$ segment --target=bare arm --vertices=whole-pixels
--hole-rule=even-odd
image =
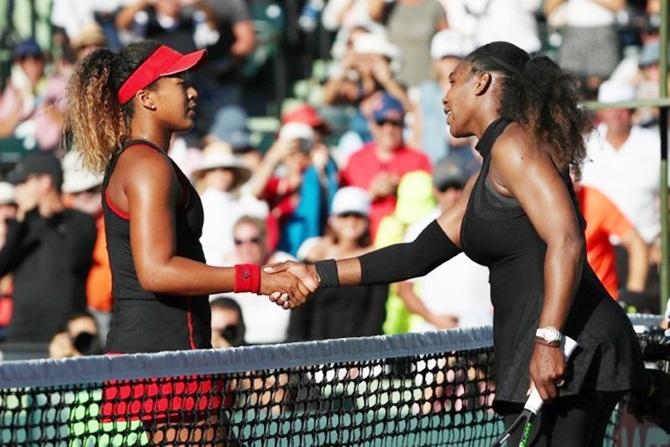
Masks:
[[[380,22],[383,20],[383,17],[385,2],[384,0],[368,0],[368,12],[370,17],[373,21]]]
[[[235,40],[230,50],[233,55],[242,58],[252,53],[256,45],[255,32],[254,23],[248,20],[235,23],[232,28],[233,33]]]
[[[621,237],[621,245],[628,251],[628,273],[626,289],[633,292],[643,292],[645,288],[649,269],[649,262],[648,247],[637,231],[633,227],[631,230]]]
[[[227,267],[212,267],[197,261],[176,255],[175,210],[180,191],[180,187],[168,160],[153,150],[136,148],[119,162],[117,169],[121,169],[124,176],[120,181],[125,195],[125,204],[130,217],[130,240],[133,259],[140,284],[145,290],[158,293],[192,296],[232,291],[234,287],[234,269]],[[261,273],[261,292],[267,294],[280,290],[298,298],[307,296],[301,290],[302,286],[284,277],[283,284],[276,282],[268,275]]]
[[[518,124],[511,124],[493,147],[490,179],[494,188],[504,195],[516,198],[529,218],[535,230],[546,244],[544,263],[544,296],[538,327],[553,326],[561,331],[571,307],[580,277],[583,263],[584,243],[583,235],[579,228],[577,215],[564,182],[553,163],[549,154],[531,145],[525,133]],[[562,377],[566,365],[560,349],[535,342],[534,352],[531,361],[531,378],[543,399],[553,398],[556,394],[555,381]]]
[[[144,0],[139,0],[121,9],[117,15],[115,19],[115,24],[117,28],[126,30],[131,28],[136,13],[142,10],[150,4],[150,1]]]
[[[549,16],[557,7],[564,3],[565,3],[566,0],[545,0],[544,3],[543,8],[545,16]]]
[[[415,292],[413,282],[405,281],[398,284],[398,288],[397,291],[398,295],[403,301],[410,312],[418,315],[427,322],[440,329],[445,329],[457,326],[459,319],[451,315],[435,315],[428,309],[420,298]]]
[[[292,140],[287,140],[277,139],[273,144],[266,154],[258,168],[256,169],[248,183],[248,191],[257,198],[261,198],[268,182],[272,176],[276,168],[283,158],[292,151],[299,150],[299,142]]]
[[[594,2],[599,4],[612,11],[612,12],[616,12],[620,11],[625,8],[626,4],[626,0],[593,0]]]

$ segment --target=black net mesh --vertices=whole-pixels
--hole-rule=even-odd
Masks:
[[[347,358],[346,346],[365,346],[366,339],[320,342],[317,348],[334,348],[312,361],[308,357],[283,363],[279,360],[303,344],[287,345],[281,348],[256,347],[233,350],[231,355],[224,351],[169,353],[158,360],[163,367],[157,370],[151,364],[152,355],[119,356],[128,358],[73,359],[64,361],[11,362],[0,365],[0,445],[95,446],[141,446],[146,445],[221,446],[488,446],[503,430],[502,420],[491,409],[496,387],[491,379],[493,354],[487,339],[476,349],[449,349],[450,337],[440,352],[399,356],[396,348],[387,353],[380,351],[363,361],[359,352],[351,361],[323,362],[324,358]],[[231,363],[244,366],[247,358],[268,360],[251,364],[281,364],[276,368],[247,368],[245,372],[231,371]],[[441,344],[436,335],[411,334],[414,346]],[[619,414],[616,410],[609,428],[606,445],[612,445]],[[127,364],[147,372],[125,374]],[[405,336],[384,338],[392,346]],[[189,364],[193,365],[193,373],[182,374]],[[208,367],[203,369],[199,358],[206,358]],[[174,376],[166,377],[164,371],[176,371]],[[120,369],[111,368],[127,361]],[[216,373],[216,365],[225,365]]]
[[[491,409],[494,387],[490,380],[492,353],[487,349],[470,351],[355,362],[347,362],[283,369],[207,375],[194,375],[163,378],[150,377],[138,379],[49,387],[8,388],[0,390],[0,444],[5,445],[17,444],[114,446],[145,445],[312,446],[437,446],[486,445],[502,430],[501,422]]]

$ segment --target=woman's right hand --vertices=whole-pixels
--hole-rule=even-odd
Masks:
[[[319,279],[314,265],[291,261],[286,261],[268,265],[263,268],[263,274],[269,274],[268,276],[282,275],[287,274],[297,279],[301,285],[307,288],[308,295],[313,293],[319,288]],[[270,300],[286,308],[292,308],[304,303],[305,299],[299,302],[291,296],[286,296],[278,291],[276,291],[270,294]],[[285,302],[289,302],[290,307],[286,307]]]
[[[286,271],[279,271],[276,273],[269,273],[264,270],[261,274],[261,284],[259,293],[265,295],[269,295],[269,299],[285,309],[290,309],[303,304],[311,294],[311,290],[297,277]]]

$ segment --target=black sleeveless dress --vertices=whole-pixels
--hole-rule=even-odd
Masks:
[[[515,199],[501,196],[488,182],[492,145],[510,122],[500,119],[489,125],[476,147],[483,157],[483,165],[470,197],[461,227],[461,241],[464,252],[476,262],[489,267],[492,304],[494,308],[494,361],[497,405],[504,402],[520,403],[525,401],[530,379],[529,367],[544,296],[544,261],[546,245],[537,233],[525,212]],[[629,319],[617,303],[611,298],[585,260],[578,289],[562,332],[578,341],[579,346],[568,365],[566,385],[558,390],[561,396],[574,395],[588,390],[607,391],[624,391],[639,387],[644,371],[638,344]],[[573,206],[583,231],[585,223],[580,213],[568,172],[561,175],[570,194]]]
[[[186,297],[152,293],[143,289],[138,280],[131,251],[129,217],[116,207],[107,194],[107,185],[120,155],[131,146],[139,144],[150,146],[169,160],[182,187],[182,194],[175,213],[176,235],[176,255],[202,262],[206,260],[199,240],[203,222],[203,210],[199,196],[187,178],[162,149],[147,141],[139,140],[129,140],[113,156],[106,171],[103,183],[103,209],[108,252],[112,274],[112,292],[114,299],[113,317],[105,348],[107,353],[131,353],[169,350],[211,348],[210,308],[207,295]]]

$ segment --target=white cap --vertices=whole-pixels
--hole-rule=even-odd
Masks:
[[[400,58],[401,53],[398,47],[393,44],[386,39],[385,36],[379,33],[368,33],[357,36],[353,44],[353,52],[361,54],[374,54],[384,56],[391,60],[395,60]]]
[[[338,215],[346,213],[357,213],[365,216],[369,215],[371,204],[370,197],[367,191],[361,188],[352,186],[350,187],[344,187],[338,190],[335,195],[331,207],[331,215]]]
[[[0,182],[0,205],[6,205],[15,203],[14,192],[14,186],[7,182]]]
[[[630,101],[635,99],[635,88],[629,83],[617,80],[611,80],[604,81],[600,86],[598,92],[598,102],[611,102]]]
[[[462,58],[466,56],[474,49],[472,45],[467,42],[459,33],[450,29],[445,29],[435,34],[432,38],[430,52],[432,59],[438,60],[448,56]]]
[[[93,173],[84,167],[82,160],[76,152],[71,151],[64,155],[62,162],[63,178],[62,191],[66,193],[77,193],[85,191],[101,185],[103,181],[103,176],[99,174]]]
[[[279,134],[279,139],[286,139],[290,140],[299,139],[308,140],[306,141],[314,142],[315,136],[314,131],[311,126],[305,123],[299,122],[289,122],[291,123],[284,124],[281,128]]]

